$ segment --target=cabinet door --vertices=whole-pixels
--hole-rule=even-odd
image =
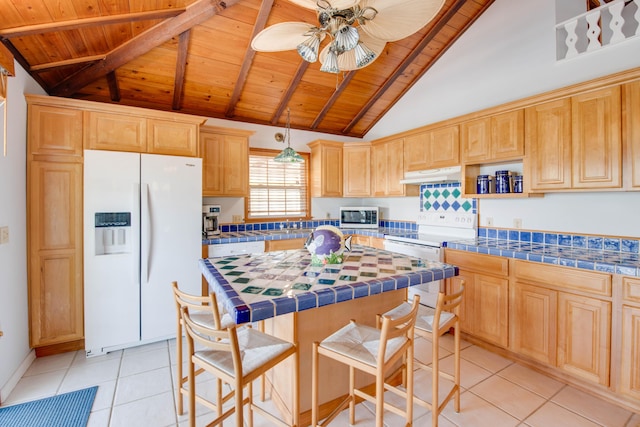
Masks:
[[[416,171],[428,169],[428,134],[425,132],[404,137],[404,161],[407,171]]]
[[[368,145],[355,145],[345,144],[343,150],[343,158],[344,170],[343,174],[344,186],[344,197],[367,197],[371,196],[371,147]]]
[[[510,112],[499,114],[491,117],[491,154],[490,156],[492,160],[499,160],[513,158],[519,158],[524,156],[524,110],[516,110]]]
[[[530,190],[548,190],[569,189],[571,185],[571,103],[569,99],[562,99],[526,108],[525,113],[526,132],[525,136],[530,154]]]
[[[459,145],[459,125],[453,125],[429,131],[428,150],[428,168],[436,168],[454,166],[460,164]]]
[[[491,121],[489,117],[483,118],[462,123],[460,127],[461,138],[462,161],[466,163],[480,162],[489,160],[491,155]]]
[[[491,276],[475,274],[473,282],[473,288],[474,321],[475,325],[474,330],[474,334],[490,342],[503,347],[507,347],[508,343],[508,280]]]
[[[640,399],[640,308],[623,305],[622,310],[622,338],[621,345],[622,353],[621,357],[620,382],[620,391],[625,394],[630,396],[635,399]]]
[[[626,158],[624,176],[625,174],[626,187],[630,189],[640,189],[640,81],[637,81],[624,85],[625,94],[624,115],[625,119],[624,123],[624,127],[626,146],[625,154]]]
[[[61,155],[77,157],[83,157],[83,112],[79,110],[44,105],[30,104],[28,125],[29,153],[36,155]]]
[[[221,135],[202,131],[200,136],[201,142],[201,154],[203,161],[203,195],[208,196],[212,196],[223,195],[223,183],[222,179],[223,159],[223,149],[224,137]]]
[[[383,144],[376,144],[371,147],[372,160],[371,164],[372,174],[372,196],[386,196],[388,178],[387,167],[387,151],[386,144],[382,143]]]
[[[190,156],[195,157],[197,154],[198,132],[198,125],[191,123],[183,123],[172,121],[153,119],[149,119],[147,123],[148,135],[148,153],[182,156]]]
[[[223,174],[222,178],[224,185],[223,193],[227,196],[238,196],[243,197],[248,195],[249,191],[249,148],[248,139],[245,137],[229,135],[225,135],[224,140],[222,157],[223,167]]]
[[[621,187],[621,160],[621,108],[620,87],[617,86],[601,90],[590,92],[572,97],[572,146],[573,188],[614,188]]]
[[[474,307],[474,277],[473,273],[460,269],[458,275],[447,280],[450,287],[449,294],[455,293],[460,290],[463,282],[464,282],[465,289],[462,301],[458,309],[458,315],[460,319],[460,326],[461,330],[470,334],[474,333],[473,309]]]
[[[87,148],[92,149],[137,152],[147,152],[147,132],[146,127],[147,123],[146,118],[129,115],[93,111],[88,113],[87,136]]]
[[[322,178],[321,182],[322,190],[322,197],[342,197],[343,193],[343,169],[342,146],[329,146],[323,147],[322,154]]]
[[[386,195],[391,196],[402,196],[406,195],[406,185],[400,184],[400,180],[404,178],[404,142],[402,138],[385,143],[386,147],[386,167],[387,171],[386,178],[387,188]]]
[[[81,339],[83,334],[82,243],[82,165],[78,163],[65,163],[32,161],[29,165],[29,215],[28,219],[29,241],[29,282],[30,334],[31,346],[36,347]]]
[[[609,363],[611,340],[611,303],[597,299],[560,292],[558,298],[558,352],[557,357],[558,367],[580,378],[605,386],[609,385]]]
[[[510,334],[510,347],[514,352],[525,355],[551,366],[555,366],[557,349],[556,342],[557,318],[557,291],[531,285],[516,282],[511,291]]]

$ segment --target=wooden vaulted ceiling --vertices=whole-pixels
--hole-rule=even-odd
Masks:
[[[319,71],[320,63],[307,63],[294,51],[257,54],[250,46],[253,36],[267,26],[283,21],[302,21],[317,25],[316,13],[284,0],[0,0],[0,38],[22,66],[50,95],[92,100],[262,124],[283,126],[286,119],[286,108],[291,108],[291,128],[358,137],[363,137],[380,119],[490,5],[494,0],[447,0],[438,15],[417,33],[405,39],[388,44],[378,59],[365,68],[336,75]]]

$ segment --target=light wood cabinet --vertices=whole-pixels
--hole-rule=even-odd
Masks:
[[[87,135],[87,148],[98,150],[108,150],[132,152],[147,152],[147,122],[146,118],[128,114],[122,114],[99,111],[89,111],[88,116],[86,129]]]
[[[507,347],[509,336],[509,316],[509,302],[508,259],[486,255],[452,250],[445,250],[445,262],[459,266],[459,275],[449,282],[452,291],[459,289],[461,281],[465,280],[465,293],[461,310],[461,318],[462,330],[501,347]]]
[[[28,127],[29,151],[33,156],[61,155],[81,158],[83,154],[82,146],[83,130],[83,111],[78,109],[66,108],[54,105],[44,105],[29,103],[28,108],[28,114],[29,120]]]
[[[181,122],[157,119],[149,119],[147,122],[147,141],[149,153],[158,154],[193,157],[197,156],[198,152],[199,129],[200,127],[197,123],[189,122]]]
[[[530,188],[535,191],[612,188],[620,188],[622,184],[621,106],[619,85],[529,107],[526,111],[526,136],[530,154]]]
[[[584,296],[560,292],[558,296],[558,367],[574,375],[589,381],[605,386],[609,386],[609,362],[611,343],[611,306],[610,302]]]
[[[310,148],[310,179],[311,197],[342,197],[343,193],[343,143],[339,142],[322,140],[317,140],[307,144]]]
[[[265,251],[268,252],[274,251],[285,250],[303,249],[306,239],[304,238],[294,238],[296,239],[273,240],[265,241]]]
[[[404,140],[404,159],[407,171],[415,171],[460,165],[460,159],[459,124],[454,124],[424,131],[424,132],[406,136]]]
[[[489,162],[513,159],[521,159],[524,155],[524,110],[520,109],[514,111],[506,112],[462,123],[460,126],[461,130],[460,142],[463,162],[468,163]]]
[[[623,116],[624,120],[623,125],[624,139],[624,153],[625,161],[624,166],[625,188],[636,190],[640,190],[640,80],[623,85],[624,112]]]
[[[419,187],[415,185],[406,185],[400,184],[400,180],[404,178],[404,160],[405,156],[404,149],[404,139],[401,138],[382,142],[372,143],[372,154],[373,196],[406,196],[417,195],[419,191]]]
[[[82,232],[82,164],[59,161],[29,161],[28,166],[28,197],[29,287],[30,341],[31,347],[38,347],[83,339]]]
[[[640,346],[637,344],[640,343],[640,306],[623,305],[622,310],[622,337],[621,346],[622,350],[621,359],[620,392],[635,399],[640,399]]]
[[[343,176],[344,184],[343,197],[367,197],[371,196],[371,145],[368,143],[346,143],[343,147]]]
[[[510,309],[510,348],[514,351],[551,366],[556,366],[557,340],[557,291],[516,281],[510,290],[511,296]]]
[[[200,130],[200,141],[201,147],[200,151],[203,161],[203,196],[240,197],[247,197],[249,190],[249,137],[253,132],[222,128],[203,126]]]
[[[619,188],[622,184],[621,108],[620,85],[573,96],[571,100],[572,108],[572,188]]]
[[[610,366],[612,305],[611,300],[612,290],[611,275],[603,273],[586,271],[577,269],[516,260],[514,264],[513,275],[515,279],[510,302],[512,308],[510,328],[512,340],[511,349],[551,366],[556,367],[578,378],[608,387],[610,377],[609,372]]]

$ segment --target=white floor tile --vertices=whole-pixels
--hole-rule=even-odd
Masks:
[[[66,374],[65,369],[31,376],[26,376],[21,379],[3,404],[3,406],[7,406],[42,398],[52,396],[56,394]]]
[[[172,392],[168,392],[113,407],[111,419],[110,427],[153,426],[158,427],[175,426],[177,422]]]
[[[464,392],[461,396],[461,405],[459,414],[455,412],[453,402],[450,402],[444,409],[441,415],[457,426],[464,427],[470,426],[477,427],[493,427],[498,426],[503,427],[516,426],[521,422],[505,412],[494,406],[489,404],[478,396],[470,392]]]
[[[460,351],[460,357],[482,367],[490,372],[495,373],[504,369],[513,363],[513,362],[501,356],[484,349],[477,346],[470,346]]]
[[[90,364],[72,365],[62,383],[62,388],[66,390],[76,390],[117,379],[120,365],[120,359],[109,359],[103,361],[88,363]]]
[[[543,405],[546,401],[544,398],[501,377],[497,376],[493,376],[471,388],[470,391],[518,419],[523,420]]]
[[[514,363],[496,374],[498,375],[548,399],[554,395],[565,386],[565,384],[527,367]]]
[[[593,421],[608,427],[624,427],[632,413],[629,411],[569,386],[566,386],[550,400],[563,407],[579,414]]]
[[[85,351],[78,351],[72,363],[74,367],[94,364],[95,363],[99,363],[111,360],[120,360],[122,356],[122,350],[118,350],[103,355],[99,355],[90,357],[86,357]]]
[[[154,370],[165,367],[169,367],[169,350],[165,345],[164,348],[160,348],[148,349],[147,351],[130,353],[126,351],[123,356],[120,372],[120,376],[123,377],[130,375],[137,374],[142,372]]]
[[[59,370],[65,370],[69,368],[75,356],[75,352],[69,352],[67,353],[59,354],[46,357],[36,358],[24,375],[25,377]]]
[[[163,368],[157,369],[119,378],[117,382],[114,405],[119,405],[166,392],[173,392],[170,374],[170,370],[167,366]]]
[[[97,411],[91,412],[87,425],[87,427],[109,427],[109,423],[111,411],[110,406],[109,408]]]
[[[526,425],[533,427],[563,426],[580,427],[598,427],[599,425],[550,401],[524,421]]]

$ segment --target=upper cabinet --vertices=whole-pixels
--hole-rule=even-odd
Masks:
[[[343,146],[343,176],[344,184],[343,197],[367,197],[371,196],[371,147],[370,143],[345,143]]]
[[[419,187],[415,185],[411,186],[400,184],[400,180],[404,177],[405,165],[405,153],[404,149],[405,141],[403,138],[399,138],[382,142],[377,142],[372,144],[372,156],[373,196],[400,196],[417,195],[419,191]]]
[[[524,155],[524,110],[520,109],[465,122],[461,124],[461,146],[463,163],[489,162],[516,159],[521,159]]]
[[[321,140],[317,140],[307,143],[311,150],[310,157],[310,179],[311,197],[343,197],[343,143],[334,141]]]
[[[407,171],[414,171],[438,168],[458,165],[460,162],[459,124],[455,124],[428,130],[419,133],[408,135],[404,138],[404,160]]]
[[[198,152],[198,145],[200,124],[196,123],[182,122],[169,120],[157,119],[149,119],[147,122],[147,152],[149,153],[182,156],[196,156]]]
[[[61,155],[81,158],[83,154],[82,146],[83,134],[83,110],[54,105],[45,105],[29,102],[28,107],[29,124],[28,128],[29,150],[30,154],[38,156]]]
[[[530,188],[535,191],[582,189],[620,188],[622,184],[621,104],[619,85],[537,105],[526,109],[526,136],[530,154]]]
[[[640,79],[636,81],[623,85],[624,113],[623,133],[624,137],[625,145],[624,155],[625,159],[625,188],[631,189],[640,190]]]
[[[138,117],[127,114],[121,114],[98,111],[88,111],[87,134],[87,148],[98,150],[109,150],[135,152],[146,152],[147,148],[147,135],[146,128],[147,120],[142,117]]]
[[[203,159],[203,196],[212,196],[243,197],[248,196],[249,188],[249,136],[254,132],[223,128],[203,126],[200,130],[201,155]]]

